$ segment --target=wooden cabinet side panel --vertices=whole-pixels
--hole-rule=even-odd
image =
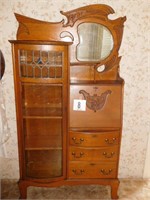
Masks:
[[[25,159],[24,150],[25,146],[23,138],[23,127],[22,116],[21,103],[22,105],[21,98],[21,84],[19,76],[18,56],[18,46],[16,44],[12,44],[12,48],[13,64],[14,82],[15,93],[15,97],[16,113],[17,129],[18,145],[19,157],[19,161],[20,179],[24,179],[25,177]]]

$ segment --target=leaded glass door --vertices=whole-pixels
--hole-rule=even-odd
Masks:
[[[17,63],[16,76],[18,80],[18,84],[16,90],[20,93],[17,105],[19,107],[20,112],[19,116],[21,125],[19,127],[19,135],[23,138],[22,145],[22,150],[21,154],[23,155],[22,161],[25,170],[23,174],[24,177],[38,179],[45,179],[64,178],[66,175],[66,147],[63,145],[66,144],[66,137],[67,125],[66,121],[67,113],[66,105],[68,100],[67,95],[67,66],[68,62],[67,57],[67,45],[36,45],[16,44],[15,51],[17,55]]]

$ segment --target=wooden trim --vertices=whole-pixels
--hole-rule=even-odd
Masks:
[[[9,40],[10,43],[19,44],[24,44],[28,45],[26,44],[33,45],[31,44],[36,45],[56,45],[59,46],[57,45],[63,46],[67,46],[72,44],[72,42],[57,41],[51,41],[47,40],[49,41],[43,40]]]
[[[19,158],[19,162],[20,178],[23,179],[25,178],[25,160],[24,149],[25,147],[23,139],[22,141],[23,135],[23,131],[22,116],[22,112],[20,107],[21,103],[21,85],[18,79],[19,79],[18,63],[18,59],[16,46],[13,44],[12,43],[12,47],[13,63],[14,79],[15,97],[16,107],[16,111],[17,129],[18,142]]]
[[[54,85],[52,84],[57,84],[57,86],[62,85],[63,81],[62,78],[20,78],[20,81],[23,83],[34,83],[45,84],[49,84]]]

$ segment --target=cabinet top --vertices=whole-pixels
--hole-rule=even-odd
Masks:
[[[9,40],[10,43],[17,44],[28,44],[43,45],[54,45],[67,46],[72,44],[72,42],[58,41],[51,41],[47,40],[49,41],[43,40]]]

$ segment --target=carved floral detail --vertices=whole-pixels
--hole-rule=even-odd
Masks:
[[[86,100],[86,105],[87,107],[95,112],[98,110],[101,110],[104,106],[106,102],[106,100],[109,94],[113,93],[112,92],[111,90],[107,90],[99,96],[96,94],[95,94],[92,96],[87,92],[84,90],[80,90],[79,93],[83,95],[85,100]]]

